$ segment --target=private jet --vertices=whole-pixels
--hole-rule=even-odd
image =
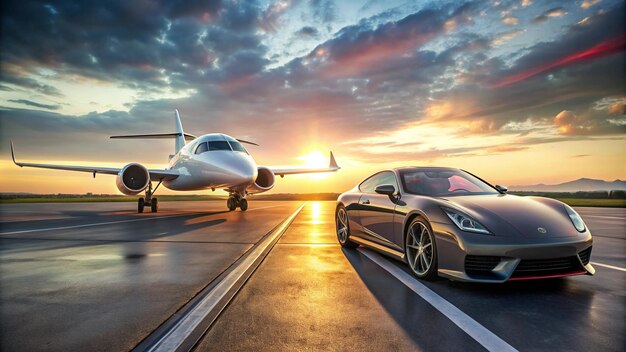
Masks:
[[[158,202],[154,194],[161,184],[168,189],[178,191],[190,191],[224,189],[229,195],[226,205],[230,211],[240,208],[242,212],[248,209],[247,195],[265,192],[273,188],[276,175],[283,177],[287,175],[326,172],[334,172],[340,169],[331,151],[329,167],[320,168],[300,167],[275,167],[259,166],[242,144],[257,145],[258,144],[219,133],[206,134],[198,137],[184,132],[178,110],[174,111],[176,132],[132,135],[119,135],[109,137],[115,139],[162,139],[173,138],[175,142],[175,153],[169,156],[168,169],[149,169],[138,163],[129,163],[121,168],[24,163],[16,161],[13,144],[11,141],[11,154],[14,163],[18,166],[85,172],[92,173],[94,178],[98,174],[116,175],[116,185],[120,192],[126,195],[136,195],[145,191],[145,197],[138,198],[138,212],[142,213],[145,207],[150,207],[152,212],[158,212]],[[152,182],[158,182],[154,188]]]

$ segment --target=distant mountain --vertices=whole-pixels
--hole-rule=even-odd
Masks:
[[[508,188],[512,191],[526,191],[549,192],[571,192],[584,191],[588,192],[599,191],[626,190],[626,181],[619,180],[609,181],[585,178],[580,178],[580,179],[559,184],[551,185],[541,184],[521,186],[511,186]]]

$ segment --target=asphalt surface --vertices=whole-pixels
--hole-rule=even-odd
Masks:
[[[477,351],[486,349],[474,338],[477,325],[519,351],[561,350],[576,351],[621,351],[625,350],[626,244],[626,209],[577,208],[594,234],[594,248],[591,260],[595,264],[596,276],[579,276],[553,280],[492,284],[470,284],[440,280],[428,283],[413,279],[401,282],[396,275],[409,272],[403,263],[380,256],[385,265],[396,272],[395,276],[370,258],[374,253],[363,249],[343,250],[336,242],[334,223],[334,202],[308,202],[267,256],[196,346],[196,350],[320,350]],[[248,212],[225,212],[223,202],[162,202],[159,214],[136,214],[133,203],[0,204],[0,329],[2,350],[130,350],[248,251],[272,229],[292,214],[303,203],[251,201]],[[420,285],[432,290],[433,294],[473,320],[470,325],[456,325],[429,297],[415,293]]]
[[[300,205],[294,202],[251,202],[248,212],[226,212],[224,202],[161,202],[159,213],[136,214],[135,203],[25,204],[1,205],[0,250],[0,331],[3,350],[35,351],[40,350],[71,351],[105,351],[131,349],[197,293]]]

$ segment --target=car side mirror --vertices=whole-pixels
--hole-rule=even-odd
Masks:
[[[394,195],[396,192],[396,190],[394,186],[390,184],[382,184],[384,185],[380,185],[375,188],[375,192],[379,194],[382,194],[390,196]]]
[[[507,193],[508,189],[506,186],[496,185],[495,188],[501,193]]]

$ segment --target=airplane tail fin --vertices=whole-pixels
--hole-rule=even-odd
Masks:
[[[185,145],[186,144],[185,137],[185,136],[180,118],[179,113],[177,109],[176,108],[174,113],[175,121],[175,125],[176,133],[178,134],[175,138],[175,154],[179,152]]]
[[[178,110],[175,110],[175,126],[176,132],[172,133],[141,134],[133,135],[122,135],[110,136],[110,138],[115,139],[152,139],[171,138],[175,139],[175,154],[179,152],[185,145],[187,141],[197,138],[196,136],[190,134],[184,133]]]

